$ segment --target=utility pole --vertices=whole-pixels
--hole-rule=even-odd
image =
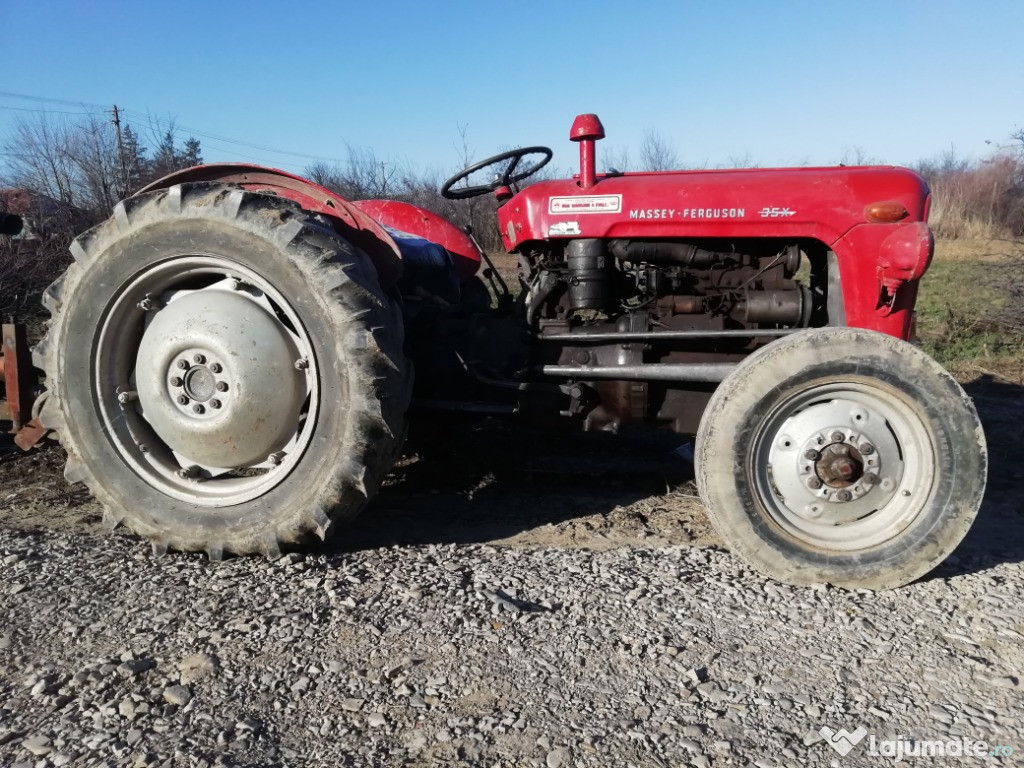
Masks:
[[[121,191],[119,199],[123,199],[127,197],[128,189],[128,177],[125,159],[125,154],[122,137],[119,109],[117,105],[113,105],[112,110],[112,122],[115,126],[117,139],[119,162],[121,177]]]

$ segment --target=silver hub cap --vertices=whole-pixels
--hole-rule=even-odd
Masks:
[[[913,405],[877,384],[845,383],[815,387],[789,398],[763,423],[754,440],[752,469],[758,497],[776,523],[793,536],[827,550],[849,551],[878,545],[900,533],[922,509],[932,486],[933,451],[926,428]]]
[[[294,365],[300,354],[286,328],[247,293],[211,288],[176,297],[155,315],[145,332],[138,352],[137,385],[144,416],[165,444],[196,464],[233,468],[244,467],[263,460],[286,445],[292,437],[306,393],[304,376]]]

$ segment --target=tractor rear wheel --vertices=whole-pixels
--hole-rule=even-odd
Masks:
[[[410,389],[399,310],[380,289],[374,268],[366,255],[290,201],[224,184],[183,184],[128,199],[118,205],[112,218],[79,237],[71,247],[77,262],[49,289],[45,300],[52,315],[49,332],[36,352],[47,375],[49,393],[42,422],[56,431],[69,456],[65,473],[69,481],[83,481],[105,508],[110,524],[124,523],[153,543],[154,550],[206,551],[213,560],[226,553],[280,555],[281,545],[299,542],[312,534],[324,537],[335,521],[354,516],[374,493],[400,450]]]
[[[716,390],[702,419],[695,449],[698,489],[717,530],[734,551],[770,577],[796,584],[828,582],[843,587],[882,589],[904,585],[926,573],[948,556],[963,538],[978,512],[985,485],[987,458],[984,435],[973,404],[953,378],[924,352],[898,339],[862,329],[834,328],[804,331],[773,342],[746,359]]]

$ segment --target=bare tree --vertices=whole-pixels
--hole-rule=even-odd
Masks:
[[[877,165],[885,163],[882,159],[871,155],[861,146],[853,146],[845,149],[838,164],[846,166],[860,166]]]
[[[304,171],[305,176],[316,183],[335,192],[343,197],[354,200],[393,197],[401,194],[400,170],[395,164],[379,159],[372,150],[346,145],[346,159],[344,163],[330,163],[319,161],[307,166]]]
[[[746,152],[741,155],[733,155],[728,158],[727,163],[724,167],[737,169],[740,168],[755,168],[759,167],[759,163],[757,163],[749,152]]]
[[[633,165],[628,147],[619,147],[609,146],[607,147],[602,147],[598,155],[598,161],[600,165],[606,173],[612,173],[619,172],[624,173],[633,169]]]
[[[5,152],[11,159],[8,165],[8,183],[29,188],[69,205],[75,205],[74,165],[67,150],[70,143],[70,128],[65,120],[50,120],[42,116],[34,120],[16,120],[13,135],[4,145]]]
[[[639,147],[640,163],[640,169],[647,171],[662,171],[678,169],[682,165],[676,151],[672,145],[658,133],[652,129],[647,129],[644,134]]]
[[[139,144],[137,131],[126,125],[120,146],[114,124],[103,114],[88,115],[76,124],[44,113],[34,119],[16,121],[11,137],[3,144],[4,153],[10,158],[7,164],[7,183],[59,202],[63,211],[76,211],[77,219],[71,223],[76,230],[107,217],[118,200],[157,177],[202,162],[199,140],[190,138],[179,148],[173,120],[159,138],[151,159]]]
[[[108,120],[90,116],[85,122],[78,124],[68,137],[67,152],[77,171],[76,175],[80,190],[79,196],[82,206],[97,216],[105,217],[119,199],[119,155],[115,132]]]

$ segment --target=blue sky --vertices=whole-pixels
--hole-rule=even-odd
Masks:
[[[609,135],[598,151],[634,150],[646,130],[654,129],[690,164],[724,165],[742,156],[762,165],[834,163],[856,151],[892,163],[908,163],[953,148],[966,156],[983,156],[1024,125],[1024,2],[951,2],[944,0],[816,2],[499,2],[234,2],[139,2],[0,0],[0,92],[95,105],[111,105],[178,121],[178,125],[241,143],[201,138],[207,160],[259,161],[297,172],[311,160],[243,145],[253,145],[323,157],[344,157],[346,144],[447,175],[460,165],[460,125],[477,160],[511,145],[551,145],[559,169],[575,164],[575,148],[566,140],[572,117],[579,112],[598,112]],[[44,109],[75,112],[92,109],[0,96],[0,144],[8,137],[13,119]]]

